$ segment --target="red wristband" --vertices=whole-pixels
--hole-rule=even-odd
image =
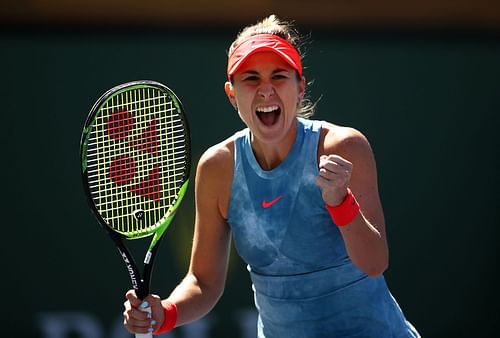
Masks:
[[[177,320],[177,308],[175,304],[165,301],[163,301],[162,306],[163,304],[164,314],[164,320],[162,326],[157,330],[153,332],[153,335],[157,335],[165,333],[170,331],[175,327]]]
[[[338,226],[344,226],[352,222],[357,215],[359,211],[360,207],[354,196],[349,188],[347,188],[347,194],[345,198],[342,203],[337,206],[333,207],[327,204],[326,203],[326,207],[334,223]]]

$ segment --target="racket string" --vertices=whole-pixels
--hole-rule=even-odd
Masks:
[[[185,146],[187,136],[184,132],[183,120],[168,97],[160,95],[149,88],[138,91],[130,91],[124,95],[118,95],[107,102],[101,109],[101,113],[93,127],[88,144],[88,175],[91,193],[100,212],[113,229],[126,233],[132,232],[139,233],[153,229],[167,211],[168,207],[174,204],[180,187],[187,174],[187,150]],[[139,210],[142,217],[137,217]]]

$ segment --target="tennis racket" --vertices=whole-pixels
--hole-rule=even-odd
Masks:
[[[97,100],[87,117],[81,138],[80,148],[81,170],[85,190],[90,207],[102,227],[114,242],[125,264],[137,296],[142,299],[150,293],[150,283],[154,261],[162,236],[170,224],[187,190],[190,172],[190,137],[188,124],[184,110],[180,101],[170,89],[160,83],[152,81],[135,81],[116,86],[105,93]],[[142,274],[125,244],[126,240],[139,239],[153,235],[144,257]],[[135,334],[141,338],[152,337],[152,334]]]

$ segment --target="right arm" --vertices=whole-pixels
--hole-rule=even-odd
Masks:
[[[196,205],[196,212],[195,227],[190,266],[187,275],[177,288],[173,292],[167,300],[176,304],[178,308],[178,320],[177,325],[182,325],[199,318],[208,313],[218,301],[223,292],[225,284],[230,248],[230,230],[226,221],[227,189],[231,182],[227,177],[232,175],[232,155],[224,149],[211,148],[200,159],[197,170],[195,187]],[[226,161],[229,154],[231,157],[230,162]],[[231,175],[226,175],[229,169]]]
[[[226,220],[233,169],[233,155],[226,143],[211,148],[204,153],[198,164],[195,182],[195,197],[196,211],[194,235],[190,264],[188,273],[167,299],[163,300],[176,304],[178,310],[177,327],[196,320],[208,313],[215,305],[223,293],[227,271],[230,248],[231,232]],[[144,313],[137,309],[141,302],[135,297],[135,293],[131,290],[126,294],[127,300],[125,307],[125,326],[130,332],[145,333],[150,324]],[[150,294],[146,299],[152,307],[152,316],[156,323],[153,328],[158,329],[164,321],[164,316],[159,297]]]

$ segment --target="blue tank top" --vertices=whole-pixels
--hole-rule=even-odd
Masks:
[[[320,189],[316,186],[315,181],[318,174],[317,149],[321,125],[319,121],[300,120],[297,124],[297,134],[295,142],[286,159],[275,169],[268,171],[262,170],[255,157],[250,144],[250,136],[247,128],[236,136],[235,145],[235,165],[228,219],[234,233],[235,245],[240,255],[250,266],[253,272],[268,275],[288,275],[299,274],[323,269],[333,265],[338,265],[348,258],[339,230],[334,226],[325,208]]]
[[[296,139],[288,155],[279,166],[269,171],[262,170],[253,153],[248,128],[234,135],[234,171],[228,215],[228,222],[231,228],[236,249],[248,266],[254,289],[256,306],[259,312],[258,329],[259,337],[316,338],[349,337],[420,337],[404,317],[398,305],[388,290],[383,277],[371,278],[355,267],[349,259],[341,234],[326,210],[320,188],[314,183],[319,173],[317,155],[322,122],[298,118]]]

